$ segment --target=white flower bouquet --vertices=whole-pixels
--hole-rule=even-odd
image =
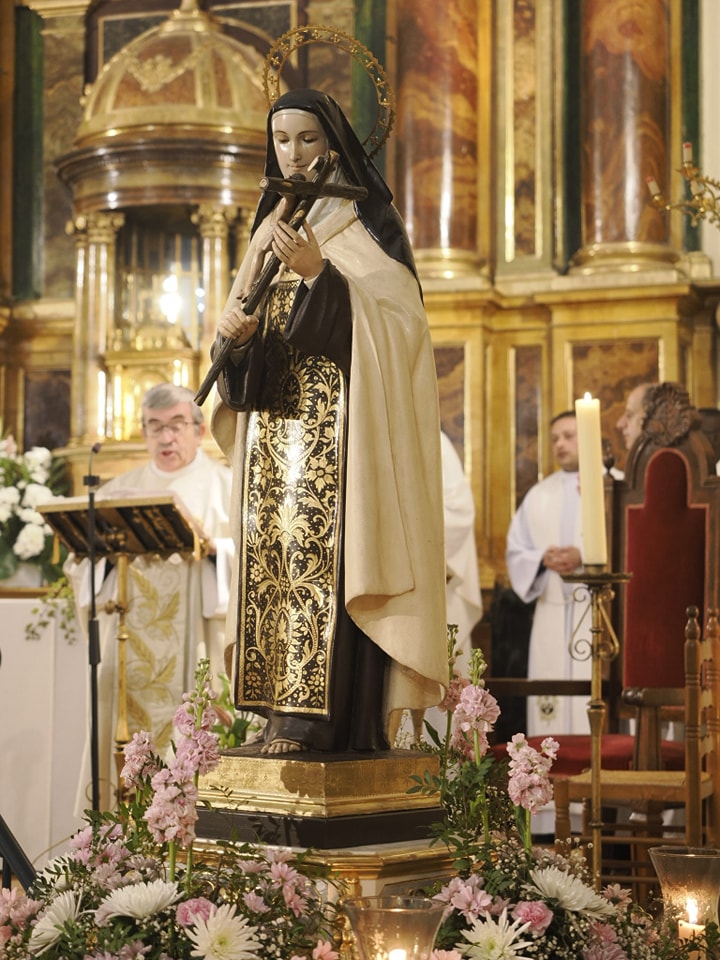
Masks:
[[[15,573],[20,562],[27,562],[39,566],[44,582],[54,582],[61,574],[63,556],[54,557],[54,540],[52,531],[37,507],[65,494],[69,488],[64,459],[54,457],[46,447],[35,447],[24,453],[19,453],[11,435],[0,442],[0,583]]]

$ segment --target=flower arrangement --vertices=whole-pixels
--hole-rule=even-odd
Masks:
[[[51,582],[57,579],[62,571],[62,556],[54,557],[54,541],[52,530],[36,507],[68,492],[68,483],[64,459],[54,457],[46,447],[35,447],[20,455],[12,436],[0,441],[0,582],[13,575],[22,560],[39,566],[44,581]]]
[[[283,849],[220,841],[202,860],[194,842],[198,776],[212,770],[219,760],[217,720],[206,660],[198,668],[195,691],[186,695],[174,718],[177,741],[167,762],[160,759],[147,733],[137,733],[126,747],[122,777],[132,796],[113,813],[88,812],[88,825],[71,840],[71,853],[53,860],[37,878],[27,896],[5,889],[0,896],[0,959],[9,960],[38,956],[48,960],[185,960],[194,957],[223,960],[337,960],[342,925],[335,905],[340,888],[327,877],[323,866],[311,866],[305,856]]]
[[[429,727],[433,750],[440,754],[440,774],[417,777],[411,791],[438,795],[445,819],[434,827],[435,838],[448,845],[457,875],[425,892],[448,904],[436,941],[433,960],[580,960],[671,960],[720,957],[720,942],[717,926],[711,923],[695,940],[678,941],[677,931],[632,902],[630,891],[615,883],[595,891],[585,854],[577,843],[557,844],[552,848],[533,846],[531,832],[532,814],[552,799],[551,765],[558,752],[558,742],[548,736],[537,751],[520,732],[506,745],[507,759],[496,759],[488,740],[500,712],[482,677],[486,665],[481,650],[472,651],[470,679],[454,675],[454,630],[449,635],[450,669],[448,692],[442,705],[448,716],[444,737]]]
[[[37,878],[26,896],[13,889],[0,892],[0,960],[40,957],[51,960],[340,960],[350,956],[342,908],[343,884],[305,854],[281,848],[221,841],[203,853],[194,842],[198,776],[213,769],[219,758],[218,716],[206,660],[197,671],[195,690],[185,696],[174,718],[177,740],[167,761],[159,756],[147,733],[137,733],[126,747],[122,777],[131,795],[114,813],[87,812],[88,825],[71,840],[71,853],[53,860]],[[413,790],[438,792],[446,815],[434,832],[451,850],[457,874],[428,892],[447,906],[430,960],[720,960],[720,937],[717,926],[709,923],[703,934],[680,942],[672,925],[664,925],[638,906],[618,883],[593,890],[584,853],[577,844],[549,849],[532,845],[531,815],[552,796],[549,770],[558,748],[550,737],[535,751],[519,733],[507,745],[508,761],[496,761],[489,749],[489,736],[500,709],[481,679],[485,664],[479,651],[474,652],[470,679],[452,677],[445,703],[448,715],[446,737],[430,731],[441,758],[440,773],[417,779]]]

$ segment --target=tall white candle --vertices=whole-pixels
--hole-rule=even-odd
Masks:
[[[582,538],[583,548],[583,560],[585,565],[605,565],[607,561],[607,549],[600,413],[599,401],[586,393],[584,398],[575,401],[577,428]]]

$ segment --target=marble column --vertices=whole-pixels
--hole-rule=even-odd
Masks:
[[[485,0],[438,0],[434,3],[411,0],[396,0],[394,33],[399,39],[397,46],[397,132],[395,136],[394,176],[397,203],[405,221],[422,276],[453,277],[479,273],[486,257],[478,248],[478,137],[480,82],[478,71],[479,19]],[[483,87],[483,96],[490,98],[490,90]]]
[[[668,243],[667,219],[651,205],[646,180],[651,175],[661,184],[669,183],[670,163],[668,156],[671,122],[673,64],[671,53],[671,0],[639,0],[631,5],[615,0],[582,0],[580,88],[582,103],[580,139],[582,150],[581,220],[582,246],[571,259],[571,272],[631,271],[671,266],[677,256]]]
[[[124,215],[119,213],[95,212],[75,219],[69,228],[76,238],[76,305],[71,390],[71,444],[91,445],[107,434],[106,414],[107,394],[106,372],[103,359],[113,319],[116,265],[116,234],[124,222]]]

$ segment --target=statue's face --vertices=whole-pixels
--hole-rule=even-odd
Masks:
[[[300,110],[283,110],[272,116],[272,134],[275,151],[283,177],[288,178],[300,172],[307,180],[312,179],[312,174],[308,174],[307,168],[314,159],[328,152],[329,146],[327,137],[318,118],[313,114]]]

